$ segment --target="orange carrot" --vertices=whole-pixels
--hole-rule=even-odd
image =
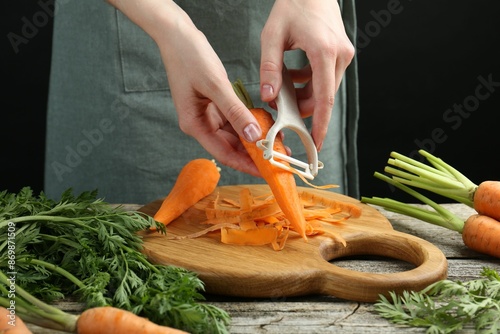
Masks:
[[[474,209],[480,214],[489,216],[500,221],[500,181],[490,180],[483,181],[479,185],[473,182],[456,169],[441,159],[423,150],[418,150],[419,154],[426,158],[430,165],[425,164],[396,152],[391,152],[391,157],[388,161],[389,166],[384,169],[387,173],[392,174],[392,178],[397,181],[406,185],[420,188],[465,204]]]
[[[485,215],[473,214],[465,221],[448,210],[417,191],[385,175],[376,172],[374,175],[378,178],[402,190],[416,198],[433,209],[431,210],[387,198],[380,198],[376,197],[370,198],[364,197],[360,198],[362,202],[372,204],[383,207],[388,210],[414,217],[423,221],[455,231],[461,234],[464,244],[469,248],[478,252],[500,258],[500,221]]]
[[[214,191],[220,178],[220,171],[214,161],[202,158],[193,160],[189,162],[184,166],[179,174],[175,183],[169,194],[164,199],[160,207],[154,216],[154,219],[166,225],[167,225],[177,218],[189,208]],[[153,230],[157,228],[152,227]]]
[[[78,317],[77,324],[77,334],[120,334],[124,333],[163,334],[185,334],[188,332],[165,326],[161,326],[154,323],[129,311],[113,307],[109,307],[104,306],[89,309],[85,311]]]
[[[295,180],[293,173],[272,165],[268,160],[264,159],[262,150],[253,143],[249,143],[245,139],[241,138],[242,143],[257,166],[259,171],[269,186],[279,206],[289,221],[294,230],[306,240],[305,227],[305,221],[302,211],[302,205],[299,197]],[[261,139],[265,139],[267,133],[272,126],[274,121],[270,113],[263,109],[259,108],[249,109],[257,119],[262,130],[262,135]],[[275,139],[274,150],[281,153],[286,154],[285,146],[279,136]]]
[[[244,138],[240,138],[245,148],[256,165],[260,173],[269,186],[279,206],[295,231],[305,240],[307,240],[306,232],[306,223],[302,211],[302,205],[298,193],[294,175],[291,171],[284,170],[271,164],[268,160],[264,159],[262,150],[255,145],[257,144],[247,142]],[[274,123],[272,115],[263,108],[254,108],[241,82],[236,82],[234,87],[240,98],[247,106],[257,120],[262,130],[262,135],[260,139],[265,139],[268,132]],[[273,150],[286,155],[285,147],[280,136],[276,136]],[[282,162],[286,165],[288,163]]]
[[[462,238],[465,245],[470,248],[478,252],[500,258],[500,222],[488,216],[477,214],[473,214],[465,222],[462,232]]]
[[[489,181],[484,181],[479,184],[476,189],[473,198],[473,206],[476,211],[480,214],[489,216],[497,220],[500,220],[500,182],[488,180]]]
[[[0,307],[0,333],[5,334],[30,334],[32,333],[20,317],[14,313],[11,313],[11,311],[4,307]]]

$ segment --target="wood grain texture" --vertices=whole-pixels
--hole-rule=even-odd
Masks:
[[[224,309],[231,315],[232,319],[230,330],[230,334],[259,333],[265,334],[298,333],[343,333],[347,334],[370,333],[398,334],[403,333],[426,333],[426,328],[401,327],[390,323],[375,313],[373,304],[349,301],[331,296],[317,295],[310,295],[294,297],[268,298],[250,298],[205,294],[206,302]],[[431,242],[441,249],[448,259],[448,279],[464,281],[478,278],[482,268],[486,266],[500,271],[500,260],[471,251],[467,251],[458,233],[405,216],[378,208],[384,216],[388,218],[395,230],[416,235]],[[343,258],[331,261],[338,265],[349,269],[368,272],[396,272],[408,270],[414,266],[405,262],[388,259],[381,259],[370,256],[360,256],[353,258]],[[84,305],[73,301],[63,300],[54,305],[70,313],[77,314],[84,310]],[[462,218],[467,217],[474,211],[462,204],[452,203],[442,205]],[[63,333],[31,324],[27,324],[34,334],[44,334]],[[137,204],[123,204],[124,210],[137,210],[143,205]],[[472,334],[476,332],[471,326],[457,332],[461,334]]]
[[[336,230],[347,242],[346,247],[330,238],[323,236],[310,237],[307,243],[296,234],[290,236],[284,249],[277,252],[269,246],[245,246],[221,244],[219,232],[193,239],[169,240],[164,236],[157,233],[144,233],[144,252],[153,263],[181,266],[197,273],[204,282],[208,293],[232,296],[266,298],[277,298],[313,294],[330,295],[349,300],[371,302],[389,291],[418,290],[447,276],[447,260],[441,251],[430,243],[414,236],[393,230],[390,221],[373,207],[364,204],[355,199],[332,192],[303,188],[334,200],[349,202],[362,207],[362,215],[358,218],[351,218],[344,222],[335,226]],[[202,230],[205,226],[200,223],[206,219],[203,209],[216,195],[237,200],[239,192],[243,187],[249,187],[254,195],[271,193],[267,185],[242,185],[218,187],[215,192],[198,203],[167,227],[167,234],[172,235],[185,235]],[[402,260],[413,265],[412,269],[400,272],[388,273],[363,272],[345,268],[333,264],[331,260],[359,255],[373,255]],[[162,203],[160,199],[142,207],[140,211],[152,216]]]

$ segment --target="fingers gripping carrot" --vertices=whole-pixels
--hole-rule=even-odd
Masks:
[[[96,307],[85,311],[80,315],[77,321],[77,334],[119,334],[128,333],[157,334],[184,334],[188,333],[171,327],[161,326],[156,324],[131,312],[113,307]]]
[[[469,216],[465,223],[462,233],[463,242],[466,246],[478,252],[500,258],[500,222],[488,216],[476,214]]]
[[[166,225],[177,218],[189,208],[214,191],[220,178],[220,171],[214,161],[206,159],[196,159],[189,162],[182,168],[172,189],[165,199],[157,212],[154,216],[154,219]]]

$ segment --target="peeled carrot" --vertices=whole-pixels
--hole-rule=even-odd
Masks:
[[[242,138],[241,140],[247,151],[257,166],[259,171],[266,182],[269,186],[280,208],[290,223],[294,230],[306,240],[307,238],[305,231],[306,222],[302,212],[302,204],[298,193],[294,175],[293,173],[272,165],[268,160],[264,159],[262,150],[253,143],[249,143]],[[265,138],[274,121],[270,113],[263,109],[258,108],[249,109],[257,119],[262,130],[262,135],[261,140]],[[274,150],[281,153],[286,154],[285,147],[280,137],[275,138]]]
[[[0,307],[0,334],[30,334],[32,333],[20,317],[4,307]]]
[[[481,253],[490,255],[495,257],[500,258],[500,222],[488,216],[477,214],[473,214],[465,222],[462,233],[462,238],[465,245],[470,248]]]
[[[167,225],[177,218],[189,208],[205,197],[213,192],[217,186],[220,176],[220,171],[215,162],[211,160],[201,158],[190,161],[182,168],[171,191],[163,201],[160,207],[154,216],[154,219],[166,225]],[[156,229],[154,226],[150,229]]]
[[[158,325],[129,311],[113,307],[109,307],[103,306],[89,309],[83,312],[78,318],[76,325],[78,334],[120,334],[124,333],[163,334],[185,334],[188,332],[169,327]]]
[[[240,139],[245,148],[256,165],[260,173],[269,186],[279,206],[295,231],[305,240],[307,240],[306,231],[306,222],[302,212],[302,205],[298,193],[294,176],[292,172],[272,165],[268,160],[264,159],[262,150],[257,147],[255,143],[250,143],[241,137]],[[274,123],[272,115],[263,108],[255,108],[250,100],[246,91],[240,82],[236,82],[234,85],[235,90],[240,98],[247,106],[259,123],[262,131],[262,135],[260,139],[265,139],[268,132]],[[280,136],[276,137],[273,149],[278,152],[286,154],[285,147]],[[286,165],[288,163],[282,162]]]

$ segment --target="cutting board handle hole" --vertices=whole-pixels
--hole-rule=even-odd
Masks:
[[[345,269],[361,272],[385,274],[390,273],[395,273],[407,271],[414,269],[416,265],[402,260],[386,257],[374,255],[354,255],[334,259],[329,261],[332,264]]]
[[[396,233],[378,234],[374,234],[368,233],[359,235],[351,240],[347,240],[347,246],[345,247],[338,243],[325,243],[320,246],[320,255],[327,261],[333,265],[343,268],[360,272],[377,273],[395,273],[409,271],[421,266],[428,258],[428,251],[420,243],[413,239],[409,238],[402,234],[395,232]]]

